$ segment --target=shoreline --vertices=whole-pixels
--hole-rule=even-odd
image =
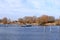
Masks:
[[[23,26],[27,27],[28,26],[28,27],[37,26],[39,27],[40,26],[44,27],[45,26],[45,27],[50,26],[60,26],[60,25],[25,25],[15,24],[0,24],[1,25],[10,26],[8,25],[18,26],[25,27]]]

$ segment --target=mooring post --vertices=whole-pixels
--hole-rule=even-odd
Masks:
[[[58,27],[58,33],[59,31],[59,25]]]
[[[45,25],[44,27],[44,33],[45,31]]]
[[[51,25],[50,28],[50,33],[52,30],[51,29]]]

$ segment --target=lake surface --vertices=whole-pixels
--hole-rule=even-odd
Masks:
[[[40,26],[28,27],[21,27],[18,25],[10,25],[6,27],[6,25],[0,25],[0,40],[60,40],[60,26],[44,26],[46,27]]]

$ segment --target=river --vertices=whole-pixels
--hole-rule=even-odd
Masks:
[[[22,27],[15,25],[14,26],[10,25],[11,26],[6,27],[6,25],[0,25],[0,40],[60,40],[60,26],[41,26],[29,27]]]

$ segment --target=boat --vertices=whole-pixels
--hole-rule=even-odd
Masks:
[[[25,24],[27,25],[23,25],[20,27],[31,27],[33,25],[29,24]]]

